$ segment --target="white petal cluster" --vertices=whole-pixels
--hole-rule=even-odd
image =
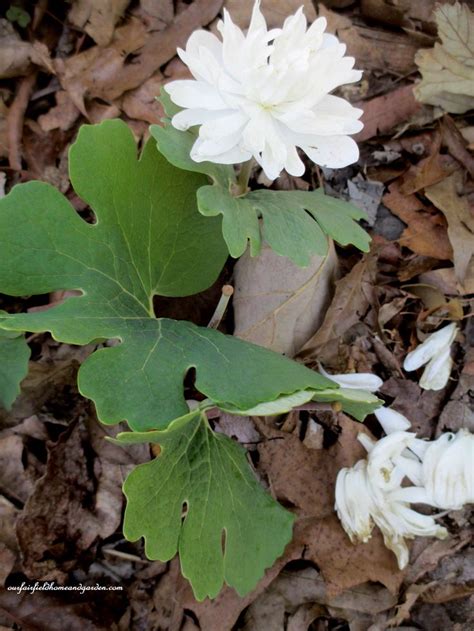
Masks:
[[[334,168],[343,167],[357,161],[359,154],[357,143],[348,136],[358,132],[364,127],[358,119],[362,113],[343,99],[329,94],[338,86],[358,81],[363,73],[353,69],[354,58],[345,56],[346,47],[334,36],[325,33],[326,18],[319,18],[308,28],[302,8],[286,19],[282,28],[269,31],[257,0],[254,6],[251,23],[246,34],[234,24],[228,12],[224,9],[224,19],[217,24],[223,40],[205,30],[195,31],[189,39],[185,50],[179,49],[178,53],[195,79],[169,82],[165,87],[173,102],[184,109],[173,117],[172,125],[181,131],[199,125],[199,135],[191,151],[191,158],[197,162],[208,161],[224,164],[236,164],[255,158],[269,179],[276,179],[284,168],[290,175],[301,176],[306,169],[297,151],[300,147],[316,164]]]
[[[427,337],[424,342],[406,356],[403,366],[406,371],[413,371],[427,364],[419,383],[420,387],[427,390],[440,390],[445,387],[449,379],[453,365],[453,361],[450,354],[450,347],[456,336],[458,330],[456,324],[452,323]]]
[[[374,444],[365,434],[361,442],[369,449],[367,460],[360,460],[354,467],[341,469],[337,477],[335,495],[335,507],[342,526],[352,541],[367,542],[370,538],[375,525],[381,530],[386,547],[392,550],[396,556],[400,570],[408,564],[409,555],[406,539],[411,539],[417,536],[444,538],[448,536],[447,530],[436,523],[433,517],[419,513],[410,507],[409,501],[397,495],[401,487],[401,483],[405,476],[407,458],[401,454],[417,439],[413,433],[397,431]]]
[[[461,429],[455,434],[450,432],[442,434],[437,440],[431,442],[419,441],[424,443],[424,451],[421,468],[421,487],[410,501],[425,503],[443,509],[455,510],[460,509],[466,504],[474,502],[474,435],[466,429]]]
[[[387,435],[377,442],[361,432],[358,438],[368,453],[367,459],[358,461],[352,468],[344,468],[339,471],[336,483],[336,500],[335,507],[342,526],[352,541],[368,542],[375,525],[383,534],[385,545],[395,553],[399,566],[402,570],[408,563],[408,548],[405,540],[418,536],[445,538],[448,534],[445,528],[437,524],[432,516],[421,514],[410,507],[411,503],[427,504],[432,507],[448,510],[460,509],[466,504],[474,502],[474,435],[466,429],[459,430],[457,434],[449,432],[432,441],[419,440],[415,434],[405,431],[412,424],[403,414],[389,408],[382,407],[374,412]],[[413,486],[401,486],[405,480],[410,481]]]

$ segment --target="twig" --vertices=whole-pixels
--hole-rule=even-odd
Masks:
[[[9,166],[16,171],[21,171],[22,167],[21,160],[21,146],[24,118],[25,114],[31,94],[36,83],[37,72],[35,71],[22,79],[12,104],[9,109],[7,116],[8,150]]]
[[[213,315],[209,321],[208,328],[217,329],[221,322],[229,302],[230,298],[233,294],[234,290],[231,285],[224,285],[221,290],[222,293],[218,304]]]

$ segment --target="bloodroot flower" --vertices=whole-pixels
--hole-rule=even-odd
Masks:
[[[413,371],[427,364],[419,383],[420,387],[427,390],[440,390],[445,387],[449,379],[453,363],[450,353],[451,345],[455,338],[458,330],[457,326],[453,322],[427,337],[424,342],[406,356],[403,366],[406,371]]]
[[[408,565],[409,555],[406,539],[412,539],[416,536],[444,538],[449,534],[445,528],[437,524],[432,516],[421,514],[410,507],[412,493],[421,490],[417,487],[400,487],[406,475],[406,458],[401,454],[416,440],[415,435],[407,432],[395,432],[375,443],[363,435],[359,435],[360,440],[369,451],[367,460],[361,460],[351,468],[343,468],[338,473],[335,492],[335,508],[342,526],[352,541],[367,542],[370,538],[375,525],[381,530],[386,547],[393,551],[396,556],[400,570]]]
[[[174,128],[184,130],[199,125],[199,135],[191,151],[191,157],[195,162],[209,161],[222,164],[236,164],[255,158],[270,180],[277,178],[283,169],[293,176],[302,176],[305,168],[296,148],[301,148],[313,162],[325,167],[338,168],[346,166],[358,160],[359,152],[356,142],[348,135],[358,133],[364,125],[358,120],[362,112],[343,99],[329,94],[338,86],[358,81],[363,73],[353,69],[354,58],[345,56],[346,47],[333,35],[325,34],[326,20],[320,17],[308,28],[302,8],[286,19],[282,28],[269,30],[256,0],[247,35],[234,24],[228,12],[224,9],[224,20],[217,25],[223,40],[204,30],[195,31],[189,39],[185,50],[177,51],[194,76],[194,80],[179,80],[168,83],[165,88],[174,103],[184,109],[172,118]]]

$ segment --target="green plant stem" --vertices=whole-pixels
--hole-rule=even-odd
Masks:
[[[246,162],[242,164],[240,172],[237,179],[237,186],[236,188],[237,196],[244,195],[249,191],[248,184],[254,163],[254,159],[252,158]]]

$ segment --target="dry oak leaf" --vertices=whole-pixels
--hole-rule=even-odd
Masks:
[[[297,543],[304,543],[307,548],[305,559],[314,561],[318,566],[326,582],[328,595],[332,597],[347,589],[368,581],[380,582],[395,594],[403,580],[403,573],[398,569],[395,557],[384,545],[381,534],[376,530],[367,544],[352,544],[340,524],[334,512],[334,491],[337,474],[342,467],[351,466],[367,454],[357,440],[359,432],[370,434],[364,426],[340,413],[338,420],[340,432],[336,443],[328,449],[309,450],[301,442],[298,436],[269,428],[258,422],[258,429],[269,439],[259,445],[258,450],[260,454],[259,471],[267,476],[272,490],[278,499],[288,502],[295,506],[299,518],[293,541]]]
[[[470,210],[468,201],[466,197],[461,197],[457,192],[462,185],[462,172],[455,172],[449,177],[440,182],[425,189],[425,194],[436,207],[443,212],[448,223],[448,236],[453,249],[455,271],[463,292],[468,293],[474,293],[474,217]]]
[[[394,214],[407,224],[407,228],[403,232],[399,240],[400,245],[407,247],[417,254],[441,260],[452,260],[453,252],[447,233],[447,224],[444,217],[426,205],[415,195],[403,195],[400,191],[400,185],[397,181],[389,185],[389,193],[384,196],[383,203]]]
[[[326,256],[313,255],[309,266],[302,268],[298,266],[289,259],[278,255],[267,245],[263,246],[261,254],[257,257],[251,257],[248,251],[239,259],[234,270],[235,280],[235,291],[233,302],[235,321],[234,335],[238,337],[292,357],[311,336],[321,323],[331,297],[333,283],[337,270],[337,257],[332,241]]]
[[[446,3],[438,7],[435,12],[435,16],[442,44],[436,43],[433,49],[421,50],[416,54],[415,60],[422,75],[422,80],[414,89],[416,98],[421,102],[440,107],[449,112],[456,113],[463,113],[474,107],[474,15],[467,4],[456,3],[452,5]]]
[[[101,46],[105,46],[109,44],[113,36],[115,26],[123,14],[131,0],[102,0],[98,2],[95,0],[76,0],[69,11],[68,18],[73,25],[85,31],[95,42]]]
[[[354,325],[361,321],[374,301],[374,286],[377,269],[377,255],[374,250],[361,259],[346,276],[336,282],[336,288],[334,296],[320,328],[304,345],[298,355],[306,363],[311,365],[318,361],[329,365],[333,363],[334,357],[338,355],[338,346],[346,332]]]

